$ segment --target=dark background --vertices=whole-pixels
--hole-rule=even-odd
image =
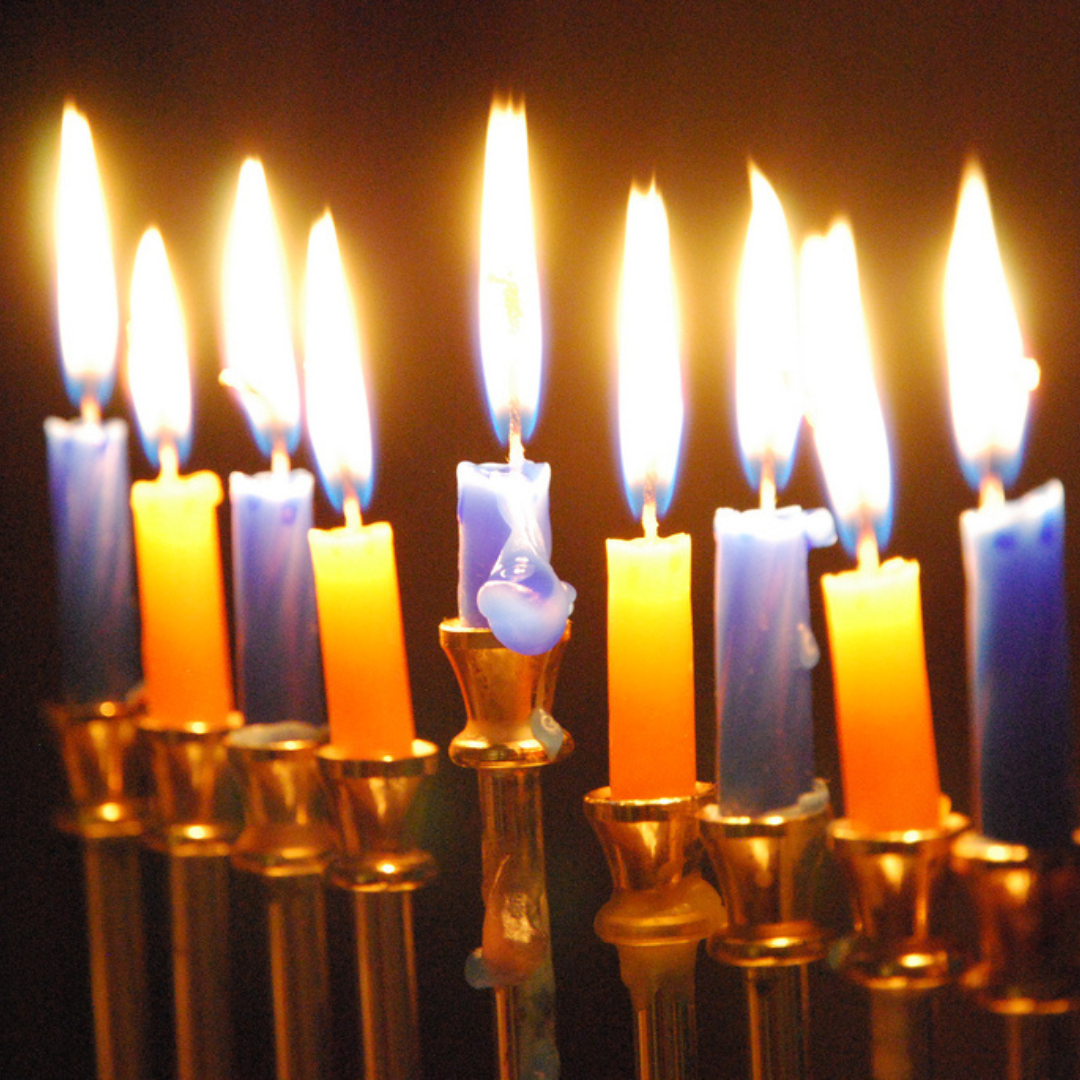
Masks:
[[[529,456],[552,463],[555,568],[580,594],[555,710],[579,751],[545,777],[549,877],[564,1075],[572,1080],[631,1076],[630,1014],[612,950],[596,941],[590,923],[611,885],[580,808],[583,793],[606,782],[603,538],[636,534],[623,499],[614,450],[614,305],[628,185],[655,175],[668,203],[683,319],[687,421],[680,480],[664,529],[693,534],[700,775],[709,775],[714,750],[710,520],[717,505],[751,506],[735,443],[732,386],[734,281],[749,208],[746,166],[750,155],[777,186],[795,235],[826,227],[838,211],[853,220],[898,494],[891,552],[921,560],[928,659],[944,787],[963,810],[969,802],[962,582],[956,515],[974,501],[955,464],[946,400],[940,305],[944,262],[964,155],[977,151],[988,177],[1005,262],[1028,348],[1043,364],[1018,491],[1059,475],[1071,497],[1079,487],[1077,357],[1080,352],[1080,8],[1070,3],[701,3],[663,4],[471,3],[75,3],[6,1],[0,10],[0,617],[3,645],[0,775],[0,1074],[13,1077],[82,1077],[93,1071],[78,850],[49,824],[65,789],[38,706],[58,689],[54,597],[41,420],[69,413],[59,371],[49,219],[63,100],[71,98],[90,116],[104,178],[123,305],[139,234],[157,221],[169,247],[188,318],[196,404],[192,468],[254,471],[263,466],[237,406],[216,383],[220,264],[227,214],[242,156],[261,154],[297,282],[310,224],[326,205],[334,210],[364,328],[379,464],[370,516],[394,523],[418,732],[444,746],[462,725],[462,705],[435,631],[455,606],[454,463],[497,457],[477,370],[475,301],[483,134],[493,92],[523,94],[527,100],[547,348],[544,402]],[[434,790],[429,838],[443,875],[416,899],[426,1076],[459,1079],[490,1076],[489,1000],[463,984],[460,967],[480,934],[478,827],[473,777],[446,764]],[[865,1004],[859,993],[825,972],[815,978],[815,1053],[820,1076],[853,1077],[865,1071]],[[703,1076],[745,1074],[739,979],[707,961],[699,971]],[[950,995],[943,1004],[940,1076],[995,1076],[1002,1032]],[[827,657],[815,675],[819,769],[840,801]],[[805,439],[785,500],[820,505],[823,492]],[[816,578],[848,562],[835,548],[811,556],[815,628],[824,638]],[[1080,552],[1074,528],[1067,551],[1072,622],[1080,616]],[[133,438],[133,475],[149,473]],[[107,412],[131,417],[123,391]],[[319,522],[333,520],[320,495]]]

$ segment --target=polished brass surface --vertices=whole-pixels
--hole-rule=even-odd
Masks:
[[[219,725],[193,724],[178,728],[165,726],[148,716],[140,723],[140,739],[147,751],[153,784],[146,844],[167,856],[171,927],[173,992],[178,1080],[215,1080],[232,1074],[232,1036],[230,1017],[229,898],[229,851],[240,827],[238,790],[227,764],[226,736],[243,723],[240,714],[232,713]]]
[[[698,944],[719,930],[726,918],[718,894],[699,876],[702,851],[697,813],[716,794],[714,785],[699,783],[693,797],[651,800],[614,800],[606,787],[585,795],[585,811],[603,847],[615,888],[613,896],[598,913],[594,925],[599,938],[618,947],[623,981],[630,992],[635,1021],[635,1044],[638,1080],[689,1080],[697,1076],[694,975]]]
[[[59,827],[82,838],[85,875],[88,935],[96,1062],[98,1080],[140,1080],[145,1074],[146,1005],[145,940],[138,836],[143,832],[145,772],[136,739],[143,705],[138,702],[103,702],[85,706],[49,705],[44,712],[55,734],[67,776],[71,805],[59,814]]]
[[[419,1023],[411,899],[411,892],[429,882],[437,870],[432,856],[414,846],[409,831],[409,813],[423,781],[436,771],[438,748],[430,742],[414,739],[412,756],[403,759],[363,760],[343,758],[331,744],[316,752],[319,772],[329,800],[336,844],[328,874],[329,883],[352,893],[357,927],[358,973],[366,1080],[420,1080]]]
[[[323,876],[333,845],[324,791],[319,781],[316,753],[326,741],[327,729],[291,722],[243,726],[226,738],[229,761],[238,778],[243,796],[245,826],[231,851],[232,866],[259,879],[266,916],[268,970],[265,978],[271,989],[276,1075],[279,1080],[317,1080],[327,1074],[329,1011]]]
[[[1007,1015],[1058,1014],[1080,1008],[1080,847],[1075,845],[1055,851],[1037,851],[1023,846],[998,843],[974,832],[961,835],[953,845],[952,864],[963,880],[977,911],[979,938],[979,961],[964,975],[963,984],[972,991],[980,1004],[994,1012]]]
[[[848,883],[855,919],[855,934],[840,944],[835,954],[839,967],[853,980],[872,989],[903,991],[927,990],[945,984],[957,976],[965,965],[965,954],[950,938],[945,925],[943,903],[949,880],[951,844],[970,824],[966,816],[950,813],[938,829],[877,834],[865,834],[845,818],[831,822],[828,840]]]
[[[440,624],[440,642],[457,676],[467,714],[466,728],[451,741],[450,757],[456,764],[468,767],[518,767],[544,765],[567,756],[573,749],[573,741],[566,732],[554,760],[548,748],[536,738],[533,725],[537,709],[550,715],[561,657],[570,635],[570,624],[560,641],[548,652],[532,656],[516,653],[501,645],[490,630],[465,627],[455,618]]]
[[[820,959],[825,952],[829,934],[814,919],[814,897],[819,871],[826,856],[826,831],[831,814],[827,787],[818,779],[812,792],[789,811],[753,817],[723,816],[715,803],[706,807],[699,813],[703,842],[712,862],[728,913],[728,926],[710,940],[710,953],[720,961],[741,966],[800,964]]]

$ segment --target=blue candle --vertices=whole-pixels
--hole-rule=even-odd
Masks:
[[[239,704],[247,723],[265,723],[291,719],[314,724],[325,724],[325,707],[313,572],[308,535],[313,523],[314,475],[303,469],[285,473],[231,474],[230,481],[237,668],[239,676]]]
[[[999,256],[986,184],[977,166],[971,164],[963,182],[945,280],[945,320],[954,429],[964,474],[980,491],[980,508],[962,513],[960,524],[967,589],[967,628],[977,823],[984,836],[1041,849],[1068,844],[1078,823],[1076,782],[1073,773],[1075,737],[1070,708],[1069,649],[1064,577],[1064,499],[1062,485],[1054,479],[1015,501],[1004,501],[1004,487],[1016,477],[1020,467],[1030,392],[1038,382],[1038,366],[1024,357],[1021,335]]]
[[[1064,579],[1064,501],[1062,484],[1054,479],[1017,500],[962,513],[961,530],[968,595],[969,655],[980,830],[992,839],[1042,848],[1067,844],[1078,823],[1073,764],[1074,733],[1070,711],[1068,636]]]
[[[126,422],[113,419],[101,424],[48,418],[44,425],[47,446],[50,496],[60,612],[61,692],[66,701],[82,703],[124,699],[141,680],[137,607],[135,599]]]
[[[722,814],[755,815],[789,806],[812,787],[814,762],[810,673],[820,654],[810,626],[807,569],[808,549],[836,542],[832,518],[827,510],[803,511],[796,506],[774,511],[719,509],[715,516],[716,562],[715,603],[719,795]]]

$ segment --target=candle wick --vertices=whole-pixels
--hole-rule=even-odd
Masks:
[[[274,440],[271,456],[271,471],[276,475],[283,475],[288,474],[290,467],[290,461],[289,456],[284,439],[279,437]]]
[[[658,536],[658,521],[655,496],[651,492],[647,492],[643,506],[642,522],[645,538],[649,540],[656,540]]]
[[[980,508],[989,508],[1003,505],[1005,501],[1004,489],[1002,481],[999,475],[989,472],[980,482],[979,495],[979,502]]]
[[[775,511],[777,494],[774,462],[771,454],[767,454],[762,462],[759,493],[761,509],[767,511]]]
[[[520,418],[512,411],[509,438],[509,464],[515,468],[521,468],[525,460],[525,455],[520,430]]]
[[[344,496],[343,507],[346,528],[357,531],[362,525],[362,515],[359,500],[353,490],[347,489]]]
[[[179,471],[179,463],[177,447],[172,440],[165,440],[159,445],[160,479],[174,479],[178,477]]]
[[[867,519],[861,527],[857,544],[857,564],[860,571],[876,571],[879,566],[879,551],[873,525]]]
[[[97,400],[92,395],[88,394],[83,397],[81,404],[81,417],[84,422],[93,425],[100,425],[102,418],[101,408]]]

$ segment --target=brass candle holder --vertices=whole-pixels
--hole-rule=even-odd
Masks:
[[[229,734],[226,743],[229,761],[240,779],[246,825],[231,849],[233,869],[255,880],[261,908],[265,912],[268,968],[264,975],[271,988],[275,1074],[280,1080],[319,1080],[327,1074],[326,1053],[329,1039],[327,954],[323,876],[333,843],[316,762],[316,752],[326,741],[326,729],[298,722],[247,725]]]
[[[845,818],[829,825],[829,842],[847,881],[855,922],[855,933],[836,945],[832,957],[843,974],[870,991],[873,1075],[880,1080],[913,1080],[931,1075],[932,1022],[929,993],[955,979],[967,964],[967,954],[951,939],[945,922],[952,842],[970,826],[967,817],[946,812],[938,829],[867,834]]]
[[[240,713],[230,713],[222,724],[190,723],[180,727],[169,727],[148,716],[140,722],[140,737],[148,755],[153,784],[146,844],[166,857],[170,914],[176,1065],[178,1080],[215,1080],[232,1074],[232,1028],[230,1016],[229,913],[229,858],[231,845],[239,830],[239,808],[236,789],[227,764],[226,737],[243,723]]]
[[[741,967],[745,973],[748,1001],[751,1070],[754,1080],[793,1078],[806,1075],[809,1062],[809,1002],[808,965],[825,955],[830,933],[816,921],[814,911],[819,872],[826,857],[826,832],[831,813],[827,786],[817,779],[812,789],[793,806],[782,811],[756,816],[724,816],[715,803],[705,807],[699,814],[703,841],[714,868],[728,915],[728,925],[711,939],[708,950],[717,961]]]
[[[145,941],[139,857],[144,815],[137,736],[142,703],[108,701],[85,706],[49,705],[44,712],[55,734],[69,784],[71,806],[58,817],[59,827],[81,840],[85,875],[90,968],[97,1074],[100,1080],[140,1080],[145,1075],[146,1009]]]
[[[330,884],[351,893],[355,907],[361,1017],[366,1080],[418,1080],[420,1073],[419,1028],[411,892],[430,881],[437,871],[431,855],[413,846],[408,829],[410,809],[423,780],[436,771],[438,748],[430,742],[414,739],[411,757],[381,760],[360,760],[341,757],[331,744],[317,751],[318,768],[329,798],[338,846],[327,871]]]
[[[543,843],[540,768],[567,757],[573,748],[572,739],[550,715],[559,665],[570,632],[569,624],[561,640],[549,651],[533,656],[516,653],[499,644],[491,630],[465,627],[454,618],[440,624],[440,642],[455,671],[465,702],[467,724],[451,743],[450,756],[454,763],[477,771],[482,822],[483,893],[485,908],[483,943],[467,964],[466,975],[472,986],[493,989],[497,1043],[497,1065],[499,1080],[555,1080],[559,1067],[555,1036],[555,999]]]
[[[635,1052],[638,1080],[694,1080],[698,1075],[694,980],[698,943],[721,930],[725,920],[723,906],[716,891],[700,877],[702,849],[696,812],[715,795],[714,785],[699,783],[693,797],[645,800],[615,800],[606,787],[585,795],[585,812],[603,847],[616,890],[595,918],[597,936],[618,948],[622,978],[630,993],[635,1023]]]

